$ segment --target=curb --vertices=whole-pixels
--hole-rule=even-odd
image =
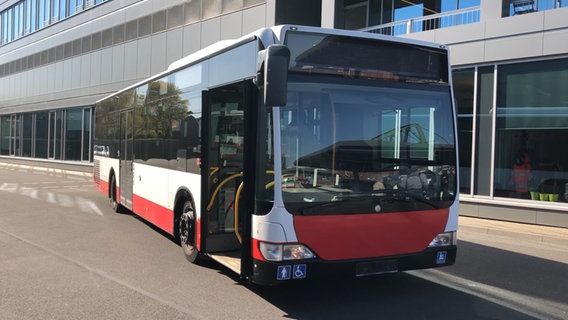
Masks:
[[[511,237],[520,239],[529,240],[533,242],[538,243],[561,245],[568,247],[568,229],[558,227],[524,224],[512,222],[484,219],[464,217],[460,217],[458,232],[458,240],[460,230],[468,231],[495,236]]]

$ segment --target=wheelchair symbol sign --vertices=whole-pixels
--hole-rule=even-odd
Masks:
[[[438,253],[437,251],[436,263],[438,264],[442,264],[446,263],[447,253],[446,251],[439,251]]]
[[[305,264],[302,264],[298,265],[294,265],[293,268],[292,278],[295,279],[301,279],[306,278],[306,269],[307,269]]]

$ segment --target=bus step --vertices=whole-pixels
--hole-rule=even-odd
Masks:
[[[241,259],[241,255],[240,251],[232,251],[230,252],[220,252],[209,255],[212,259],[220,263],[240,275]]]

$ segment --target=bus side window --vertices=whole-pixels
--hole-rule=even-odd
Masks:
[[[190,160],[192,159],[196,159],[200,157],[200,152],[199,125],[198,120],[193,116],[191,115],[182,121],[182,135],[179,137],[177,153],[177,165],[176,169],[182,171],[186,171],[194,173],[200,173],[199,164],[197,160]]]
[[[185,123],[186,129],[184,136],[186,144],[187,149],[190,150],[197,151],[199,144],[199,124],[197,120],[194,116],[191,115],[186,118]]]

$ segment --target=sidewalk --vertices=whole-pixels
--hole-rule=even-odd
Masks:
[[[16,158],[10,157],[0,156],[0,164],[11,165],[16,167],[28,169],[32,168],[40,170],[58,170],[71,172],[73,171],[87,173],[92,173],[93,169],[93,164],[88,162],[57,161],[53,160],[38,159],[34,159]]]
[[[460,240],[497,248],[542,258],[559,262],[568,263],[568,229],[566,228],[544,226],[486,219],[460,216],[458,230],[458,241]]]

